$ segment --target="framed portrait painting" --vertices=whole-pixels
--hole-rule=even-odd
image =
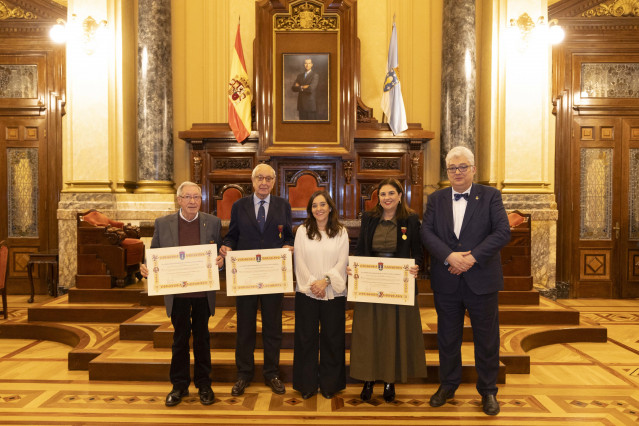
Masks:
[[[282,122],[330,122],[330,53],[313,53],[282,53]]]

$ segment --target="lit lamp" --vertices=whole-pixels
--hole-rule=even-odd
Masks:
[[[546,29],[547,39],[550,44],[556,44],[561,42],[564,37],[564,32],[556,19],[551,20],[547,27],[544,16],[539,16],[536,22],[525,12],[516,19],[510,19],[508,27],[511,29],[518,29],[520,37],[523,43],[523,46],[527,46],[532,35],[539,32],[543,29]]]
[[[81,26],[77,25],[77,16],[73,13],[71,21],[74,25],[69,25],[62,19],[57,19],[56,23],[51,29],[49,34],[53,41],[57,43],[63,43],[76,32],[81,37],[84,44],[86,53],[90,55],[95,51],[97,42],[107,25],[107,20],[102,20],[98,23],[93,17],[89,16],[82,21]],[[70,31],[69,26],[75,27]]]

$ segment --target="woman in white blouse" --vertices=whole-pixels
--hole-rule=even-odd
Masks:
[[[297,229],[294,246],[295,272],[296,276],[295,327],[293,378],[293,388],[302,394],[303,399],[308,399],[315,395],[319,389],[323,397],[330,399],[338,392],[345,388],[345,335],[346,267],[348,262],[349,244],[347,231],[339,222],[335,203],[326,191],[317,191],[310,197],[307,207],[308,216],[304,223]]]

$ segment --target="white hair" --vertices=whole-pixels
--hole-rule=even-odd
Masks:
[[[252,174],[252,179],[254,179],[257,175],[259,170],[265,169],[269,170],[274,180],[275,178],[275,172],[273,168],[269,165],[265,163],[260,163],[253,169]]]
[[[474,165],[474,155],[470,149],[466,147],[462,146],[455,146],[450,150],[446,156],[445,161],[446,165],[448,165],[453,157],[460,156],[466,158],[470,165]]]
[[[201,189],[199,185],[193,182],[189,181],[183,181],[179,186],[177,190],[177,196],[182,196],[184,188],[189,186],[193,186],[197,188],[201,196]]]

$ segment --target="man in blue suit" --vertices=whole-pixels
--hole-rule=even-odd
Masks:
[[[164,296],[166,311],[174,328],[170,374],[170,378],[173,388],[166,398],[165,406],[174,406],[180,403],[183,397],[189,395],[188,388],[191,380],[190,369],[189,339],[193,334],[194,370],[193,382],[198,389],[200,400],[203,405],[211,405],[214,401],[214,394],[211,388],[211,369],[210,336],[208,325],[209,317],[215,314],[215,291],[207,291]],[[180,208],[178,212],[156,219],[150,248],[174,247],[179,246],[221,243],[221,220],[215,216],[199,211],[201,204],[201,188],[196,183],[185,181],[177,189],[177,201]],[[142,276],[148,277],[148,267],[141,265]],[[218,267],[223,267],[223,259],[218,255],[216,261]]]
[[[434,407],[444,405],[447,399],[453,398],[462,376],[461,349],[465,310],[468,310],[473,332],[476,368],[478,377],[476,387],[482,398],[483,411],[489,415],[499,414],[500,406],[496,399],[500,341],[498,311],[498,292],[503,289],[503,276],[499,251],[510,241],[510,229],[500,192],[494,188],[472,183],[476,169],[473,154],[468,148],[458,146],[451,149],[446,157],[447,172],[452,188],[440,189],[429,196],[421,231],[422,241],[430,255],[431,286],[434,293],[435,306],[438,318],[438,342],[440,366],[440,387],[430,399],[430,405]]]
[[[292,248],[294,243],[291,206],[285,199],[270,194],[275,184],[275,170],[267,164],[259,164],[252,172],[253,195],[237,200],[232,207],[229,229],[220,252],[224,257],[232,250],[247,250],[281,248]],[[237,334],[235,355],[238,374],[237,381],[230,392],[232,396],[241,396],[252,380],[254,373],[254,353],[256,341],[256,319],[259,300],[262,320],[262,335],[264,355],[263,373],[265,382],[275,394],[285,394],[285,387],[279,376],[279,361],[282,336],[282,309],[283,293],[243,296],[236,296]]]
[[[299,113],[299,120],[316,120],[316,115],[317,105],[316,94],[319,83],[319,75],[314,71],[312,71],[313,64],[311,58],[306,58],[304,61],[304,65],[305,71],[297,75],[294,85],[292,87],[293,92],[297,92],[298,94],[297,108]]]

